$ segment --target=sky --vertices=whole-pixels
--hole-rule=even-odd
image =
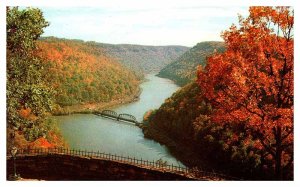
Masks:
[[[38,7],[43,11],[45,19],[50,22],[50,26],[45,29],[43,36],[53,36],[71,39],[80,39],[86,41],[94,41],[103,43],[120,44],[163,45],[181,45],[191,47],[202,41],[223,41],[220,36],[221,32],[228,29],[233,23],[238,24],[238,13],[245,17],[248,15],[248,7],[235,6],[237,7],[222,6],[218,7],[212,6],[202,7],[204,6],[161,6],[144,6],[136,7],[132,6],[111,6],[81,7]]]

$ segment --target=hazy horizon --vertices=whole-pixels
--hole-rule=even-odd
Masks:
[[[245,17],[248,13],[248,7],[175,7],[167,8],[127,7],[122,8],[106,7],[51,7],[37,7],[43,11],[45,18],[51,25],[44,29],[44,33],[41,37],[55,37],[69,39],[77,39],[85,41],[93,41],[101,43],[114,44],[130,44],[137,45],[164,46],[177,45],[191,47],[200,42],[207,41],[223,41],[220,36],[221,32],[227,30],[233,24],[238,24],[238,13]]]

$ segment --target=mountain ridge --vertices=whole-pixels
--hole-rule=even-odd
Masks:
[[[116,59],[123,65],[132,70],[133,70],[142,77],[142,74],[152,73],[156,73],[160,71],[164,67],[176,59],[189,49],[189,47],[178,45],[155,46],[151,45],[127,44],[117,44],[101,43],[93,41],[88,41],[67,39],[54,37],[43,37],[39,40],[55,40],[76,41],[81,42],[92,47],[99,47],[103,49],[107,54]]]
[[[214,41],[205,41],[197,44],[175,60],[167,65],[157,74],[159,77],[166,78],[173,80],[177,84],[181,86],[183,86],[187,84],[196,78],[196,70],[198,65],[200,65],[205,66],[206,62],[206,58],[216,52],[220,53],[224,51],[225,50],[225,46],[224,42]]]

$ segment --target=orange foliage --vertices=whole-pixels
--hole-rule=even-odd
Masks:
[[[42,137],[35,140],[35,141],[30,143],[30,147],[33,148],[53,148],[54,146],[54,145],[48,142],[49,141]]]
[[[36,115],[32,114],[32,110],[30,108],[27,108],[19,110],[19,112],[20,116],[24,118],[25,119],[27,119],[33,121],[37,120],[38,118]]]
[[[21,109],[19,112],[20,116],[24,118],[28,118],[31,112],[31,109],[29,108],[24,108],[26,109]]]

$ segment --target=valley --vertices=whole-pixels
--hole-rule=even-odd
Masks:
[[[7,6],[6,11],[6,141],[8,173],[7,180],[18,180],[15,163],[19,149],[26,156],[34,158],[28,163],[33,163],[36,157],[44,164],[47,158],[51,159],[63,156],[67,159],[75,159],[77,153],[85,158],[77,158],[83,162],[90,162],[86,171],[90,172],[99,169],[102,175],[94,174],[93,179],[109,179],[106,175],[109,169],[91,164],[92,157],[98,155],[97,163],[109,163],[115,171],[124,168],[121,178],[142,176],[154,169],[156,174],[175,171],[181,176],[197,180],[201,179],[218,180],[207,176],[215,176],[216,170],[221,179],[248,180],[294,180],[294,10],[290,7],[249,7],[247,17],[238,16],[238,26],[233,24],[218,37],[211,37],[218,25],[226,24],[224,20],[213,16],[212,20],[219,19],[213,29],[204,32],[209,39],[219,37],[218,41],[198,39],[180,24],[192,22],[174,15],[170,20],[159,18],[165,24],[148,22],[148,27],[133,15],[146,14],[154,10],[118,11],[103,19],[109,13],[101,9],[70,8],[70,10],[53,8],[11,7]],[[186,14],[188,10],[177,8],[163,15],[167,17],[175,11],[184,12],[183,17],[194,14]],[[108,119],[98,114],[106,110],[111,112],[113,119]],[[71,178],[80,174],[73,171],[66,175]],[[134,34],[133,28],[143,30],[144,26],[145,31]],[[123,18],[137,23],[122,23]],[[78,28],[77,20],[82,21],[83,28]],[[36,163],[35,167],[40,170],[43,166]],[[175,41],[186,41],[181,44],[176,45]],[[75,30],[78,37],[71,37]],[[137,173],[132,172],[129,168],[135,168]],[[158,15],[152,14],[148,18],[154,18]],[[127,115],[132,118],[123,121]],[[102,41],[112,41],[112,43],[102,43]],[[192,28],[201,24],[194,23]],[[221,12],[226,9],[214,9]],[[192,47],[191,41],[197,44]],[[107,27],[99,27],[102,23]],[[73,167],[81,168],[80,164]],[[23,173],[27,172],[24,166]]]

